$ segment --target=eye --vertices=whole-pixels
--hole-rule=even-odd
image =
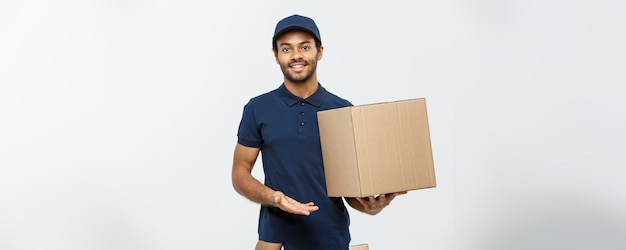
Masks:
[[[303,45],[302,50],[306,51],[310,49],[310,47],[308,46],[304,46]]]
[[[291,49],[289,48],[282,48],[282,52],[287,53],[291,51]]]

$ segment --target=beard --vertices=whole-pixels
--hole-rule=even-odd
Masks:
[[[286,63],[281,63],[280,66],[284,76],[286,79],[294,83],[303,83],[308,81],[313,75],[316,71],[317,63],[317,57],[313,59],[315,60],[310,61],[302,60],[297,61],[293,61]],[[289,66],[291,63],[295,63],[296,62],[304,62],[307,67],[308,65],[308,70],[298,73],[291,72]]]

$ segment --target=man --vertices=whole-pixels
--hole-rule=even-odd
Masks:
[[[284,75],[284,83],[277,89],[253,98],[245,105],[238,133],[238,142],[235,148],[232,172],[233,186],[238,193],[251,200],[261,204],[258,229],[259,239],[256,246],[256,250],[301,249],[328,250],[338,249],[347,250],[350,241],[348,212],[341,198],[327,198],[317,118],[317,111],[343,107],[353,104],[325,90],[317,80],[316,70],[317,62],[322,59],[323,49],[318,28],[312,19],[297,14],[283,19],[277,24],[272,42],[274,56]],[[393,193],[376,197],[356,198],[345,198],[346,202],[356,210],[373,215],[378,213],[392,201],[399,193]],[[260,151],[262,156],[265,179],[265,185],[252,176],[251,171]]]

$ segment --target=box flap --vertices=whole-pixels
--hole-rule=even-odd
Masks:
[[[358,192],[360,184],[360,178],[354,175],[357,170],[358,166],[356,154],[355,141],[352,125],[353,123],[350,115],[350,107],[317,112],[319,122],[320,140],[323,146],[322,150],[327,188],[329,197],[342,197],[349,193]],[[333,190],[341,190],[344,192],[333,192]]]

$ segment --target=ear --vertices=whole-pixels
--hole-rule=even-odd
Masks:
[[[318,48],[317,56],[317,60],[319,61],[321,60],[323,56],[323,52],[324,48],[323,45],[319,45],[321,46]]]

